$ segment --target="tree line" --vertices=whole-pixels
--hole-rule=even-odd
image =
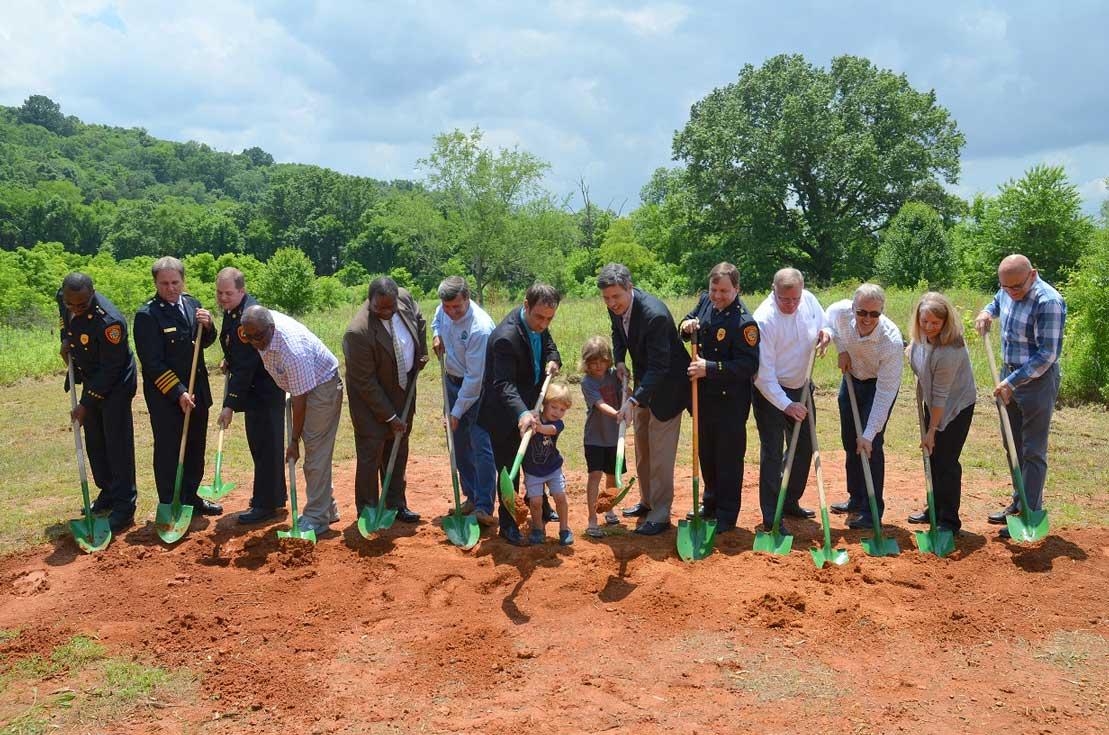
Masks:
[[[1093,288],[1104,283],[1104,224],[1082,214],[1080,195],[1061,167],[1039,166],[968,202],[949,192],[958,181],[964,136],[933,90],[916,90],[905,77],[856,56],[839,56],[822,68],[797,55],[781,55],[741,69],[735,82],[713,90],[691,108],[688,122],[672,138],[673,165],[657,169],[640,191],[640,205],[626,213],[593,203],[585,180],[572,207],[570,192],[553,193],[543,184],[550,164],[520,148],[489,148],[480,129],[447,131],[435,137],[428,155],[417,162],[419,179],[386,182],[309,165],[279,163],[258,146],[229,154],[195,142],[160,141],[143,130],[89,124],[63,113],[58,102],[33,94],[20,106],[0,109],[0,319],[21,321],[32,317],[56,286],[40,276],[41,260],[84,258],[90,268],[117,262],[124,273],[139,273],[148,260],[166,253],[208,264],[234,261],[274,285],[275,304],[293,311],[325,306],[374,274],[389,273],[418,293],[429,293],[446,274],[467,273],[481,299],[515,296],[536,278],[551,282],[568,295],[592,294],[596,270],[607,261],[625,262],[642,285],[662,295],[695,292],[711,265],[724,259],[738,264],[748,289],[765,289],[774,270],[785,265],[799,267],[814,285],[873,279],[888,285],[942,287],[954,284],[996,289],[995,263],[1006,253],[1024,252],[1050,282]],[[1109,379],[1090,378],[1108,396]],[[19,302],[11,293],[39,295]]]

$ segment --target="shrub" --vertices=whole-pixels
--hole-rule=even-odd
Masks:
[[[258,297],[261,302],[286,313],[299,314],[308,310],[313,304],[313,282],[315,278],[314,266],[304,252],[296,248],[281,248],[276,251],[263,268],[259,279],[258,290]]]
[[[955,267],[950,246],[939,214],[931,207],[924,203],[910,202],[904,205],[882,234],[876,261],[876,274],[879,280],[888,285],[912,288],[922,281],[931,289],[949,286],[954,281]]]
[[[1109,292],[1109,231],[1101,230],[1094,239],[1091,249],[1081,260],[1062,290],[1067,303],[1068,311],[1064,347],[1065,367],[1061,392],[1067,400],[1092,400],[1109,403],[1109,301],[1106,297]]]

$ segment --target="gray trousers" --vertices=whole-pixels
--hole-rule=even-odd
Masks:
[[[301,515],[316,529],[324,529],[338,519],[338,509],[333,497],[332,474],[333,454],[343,401],[343,383],[337,374],[331,379],[319,385],[307,394],[307,405],[302,437],[304,444],[303,468],[306,480],[306,501]]]
[[[1030,510],[1042,510],[1043,494],[1047,472],[1047,452],[1049,431],[1060,383],[1060,370],[1057,362],[1043,375],[1016,388],[1013,399],[1006,406],[1012,428],[1018,463],[1020,467]],[[1002,376],[1002,380],[1020,366],[1005,365]],[[1014,503],[1019,503],[1019,494],[1014,490],[1012,497]]]
[[[682,416],[681,412],[668,421],[661,421],[653,416],[649,407],[637,407],[634,428],[636,465],[642,502],[651,509],[645,520],[658,523],[669,523],[674,494],[674,469]]]

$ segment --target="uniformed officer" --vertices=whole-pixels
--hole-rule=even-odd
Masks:
[[[137,383],[134,358],[128,342],[126,322],[119,310],[105,297],[95,291],[92,279],[83,273],[74,272],[66,276],[56,296],[61,319],[61,357],[73,360],[75,381],[83,384],[81,399],[70,417],[84,428],[85,444],[94,480],[100,492],[92,506],[93,512],[110,512],[109,521],[112,532],[119,533],[132,524],[137,500],[132,405]],[[70,386],[66,378],[66,390],[76,390],[76,386]]]
[[[230,426],[235,411],[244,412],[246,437],[254,464],[253,493],[248,511],[237,516],[240,523],[258,523],[274,518],[277,507],[283,507],[288,499],[283,459],[284,451],[284,411],[285,395],[262,365],[261,356],[247,340],[239,323],[243,310],[259,302],[245,291],[245,278],[239,269],[230,267],[220,270],[216,280],[216,298],[223,312],[220,334],[220,343],[224,356],[223,369],[231,372],[218,423],[224,428]]]
[[[687,371],[691,379],[699,378],[699,458],[705,482],[704,502],[701,511],[705,518],[717,518],[717,533],[724,533],[735,529],[740,508],[744,458],[746,447],[746,424],[752,400],[752,382],[758,370],[760,337],[758,325],[739,297],[739,271],[734,265],[723,261],[709,272],[709,291],[681,322],[681,332],[688,340],[696,331],[700,351],[699,358],[691,362]]]
[[[164,256],[151,266],[157,293],[137,311],[134,322],[135,347],[142,367],[144,395],[148,407],[154,442],[153,468],[160,503],[172,503],[179,448],[186,409],[191,410],[181,490],[181,503],[193,505],[197,513],[214,516],[222,513],[222,506],[197,497],[196,491],[203,477],[208,411],[212,401],[207,372],[202,356],[198,361],[193,395],[187,392],[195,338],[199,332],[202,348],[215,342],[216,334],[210,313],[201,307],[198,299],[184,292],[186,270],[180,260]]]

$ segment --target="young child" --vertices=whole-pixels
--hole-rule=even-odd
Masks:
[[[603,531],[598,527],[596,509],[602,476],[605,480],[605,488],[615,487],[615,467],[619,425],[616,417],[622,401],[620,394],[620,384],[613,366],[613,355],[608,339],[598,335],[590,338],[583,344],[579,369],[583,374],[581,388],[586,404],[587,417],[584,429],[584,451],[588,473],[587,495],[589,524],[585,532],[592,537],[604,537]],[[605,516],[607,525],[616,525],[620,521],[611,509]]]
[[[531,520],[531,531],[528,538],[529,544],[544,544],[545,536],[542,505],[545,485],[554,500],[560,523],[559,544],[567,547],[573,543],[573,537],[568,525],[568,506],[565,490],[565,478],[562,471],[563,459],[557,448],[557,438],[564,428],[563,417],[572,404],[569,388],[564,384],[551,382],[544,399],[540,422],[536,427],[525,454],[522,466],[525,476],[525,485]]]

